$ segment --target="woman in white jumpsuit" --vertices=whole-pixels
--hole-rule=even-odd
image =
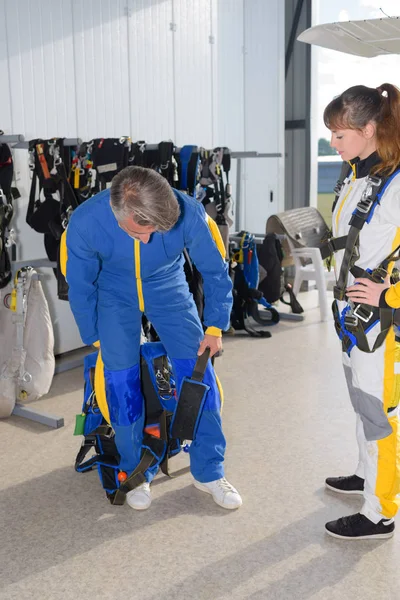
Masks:
[[[400,91],[392,84],[384,84],[376,89],[355,85],[330,102],[324,113],[324,122],[331,131],[331,146],[335,148],[344,160],[349,162],[349,174],[343,183],[333,214],[332,238],[347,236],[350,229],[349,222],[370,182],[369,175],[379,178],[382,182],[372,214],[360,231],[356,266],[370,274],[400,245],[400,110]],[[394,518],[399,507],[400,477],[400,448],[398,414],[400,387],[400,344],[396,339],[395,326],[391,325],[383,342],[373,353],[362,350],[351,336],[344,338],[349,342],[343,353],[344,369],[350,396],[357,419],[356,431],[359,448],[359,463],[354,475],[343,477],[331,477],[326,480],[326,486],[337,492],[347,494],[364,494],[364,503],[360,512],[326,524],[326,530],[331,536],[346,539],[387,538],[394,534]],[[377,283],[365,277],[355,277],[349,271],[344,300],[335,300],[337,310],[336,323],[341,337],[348,333],[344,319],[346,314],[357,315],[357,303],[383,309],[400,307],[400,284],[390,287],[389,277],[394,264],[392,260],[385,276]],[[370,350],[381,330],[382,312],[377,312],[378,317],[363,324]],[[345,250],[341,249],[335,253],[335,272],[338,280]]]

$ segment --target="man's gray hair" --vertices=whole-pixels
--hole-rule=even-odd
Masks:
[[[158,231],[168,231],[173,228],[179,218],[180,212],[179,204],[170,186],[165,178],[152,169],[134,166],[125,168],[113,178],[110,193],[112,210],[117,220],[121,221],[131,217],[138,225],[154,227]]]

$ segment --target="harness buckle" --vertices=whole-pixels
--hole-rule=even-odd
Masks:
[[[382,181],[383,180],[379,177],[370,175],[367,178],[367,182],[371,184],[371,186],[379,187],[381,185]]]
[[[374,282],[377,278],[379,283],[383,282],[388,274],[388,271],[383,266],[378,266],[372,273],[372,275]]]
[[[349,330],[354,329],[356,329],[358,325],[358,316],[353,313],[347,313],[344,318],[344,322],[345,328]]]
[[[333,190],[333,191],[335,195],[340,195],[340,193],[342,189],[344,184],[345,183],[340,180],[337,180],[336,184]]]
[[[374,311],[371,309],[369,310],[365,308],[365,305],[359,304],[358,304],[356,308],[353,311],[353,315],[357,317],[361,320],[366,323],[368,323],[372,317]]]

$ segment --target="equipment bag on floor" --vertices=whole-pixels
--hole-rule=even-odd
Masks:
[[[119,469],[119,456],[114,439],[114,433],[110,423],[105,391],[103,366],[100,353],[95,352],[85,357],[84,377],[85,381],[84,400],[81,414],[76,417],[75,435],[83,435],[84,439],[80,450],[76,458],[75,469],[79,472],[85,472],[97,468],[102,485],[111,503],[121,506],[125,500],[126,493],[146,481],[145,470],[158,465],[164,474],[169,475],[168,460],[181,451],[181,441],[170,436],[171,421],[177,406],[175,386],[170,364],[163,345],[159,342],[148,342],[141,345],[141,373],[142,391],[145,403],[145,424],[142,445],[142,458],[137,468],[129,477]],[[90,451],[92,456],[87,458]]]
[[[16,399],[26,401],[33,401],[38,399],[49,391],[53,379],[55,364],[53,349],[54,345],[54,334],[48,306],[40,281],[36,272],[31,267],[25,267],[17,272],[12,286],[7,287],[0,296],[2,303],[0,310],[0,417],[7,417],[12,413]]]
[[[279,322],[279,314],[264,298],[262,292],[258,290],[259,270],[259,266],[255,241],[253,235],[247,232],[240,232],[241,239],[238,248],[233,249],[232,261],[237,265],[234,267],[233,306],[231,317],[231,322],[234,329],[239,330],[245,329],[252,337],[272,337],[269,332],[262,330],[256,330],[250,321],[250,317],[255,321],[261,325],[274,325]],[[258,306],[260,303],[266,310],[260,312]]]
[[[285,284],[284,277],[284,271],[282,267],[282,262],[284,255],[281,242],[278,236],[274,233],[267,233],[262,243],[257,247],[259,263],[263,270],[263,277],[259,280],[258,290],[261,291],[266,301],[270,303],[280,301],[290,306],[293,313],[298,314],[304,312],[294,293],[290,284]],[[285,300],[284,295],[286,291],[289,296],[289,301]]]

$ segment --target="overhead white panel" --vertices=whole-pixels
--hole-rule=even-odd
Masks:
[[[400,17],[391,17],[389,18],[373,19],[332,23],[323,24],[309,28],[300,34],[297,39],[303,42],[323,47],[358,56],[367,57],[374,57],[379,55],[392,54],[400,54]]]
[[[175,139],[174,108],[173,55],[173,43],[170,25],[172,21],[172,0],[130,0],[128,5],[129,33],[129,64],[131,135],[134,140],[144,140],[150,143],[157,143],[162,140]]]

